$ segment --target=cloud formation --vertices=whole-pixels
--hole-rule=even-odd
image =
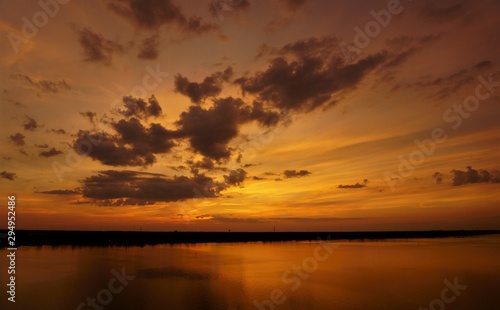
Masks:
[[[3,172],[0,172],[0,176],[1,178],[13,181],[17,176],[16,173],[9,172],[5,171],[1,171]]]
[[[47,158],[55,156],[63,153],[62,151],[58,150],[53,147],[47,151],[43,151],[39,153],[40,158],[41,157],[45,157]]]
[[[100,63],[106,66],[110,65],[112,61],[113,55],[118,54],[122,54],[125,52],[125,48],[120,44],[114,41],[105,38],[100,34],[93,31],[89,28],[86,27],[78,31],[78,35],[79,37],[78,41],[83,49],[84,59],[85,62]]]
[[[36,120],[26,115],[25,114],[26,119],[25,123],[23,125],[24,129],[29,131],[33,131],[37,129],[40,126]]]
[[[27,87],[38,91],[41,93],[57,93],[71,89],[70,85],[64,80],[57,81],[43,80],[35,80],[28,75],[16,74],[11,74],[12,78],[21,82]]]
[[[211,186],[213,179],[202,175],[197,175],[192,177],[180,176],[168,177],[162,174],[156,174],[143,172],[106,170],[108,171],[101,171],[96,175],[85,178],[82,182],[82,190],[83,197],[91,199],[98,205],[103,206],[136,205],[142,205],[153,204],[157,202],[165,202],[180,201],[196,197],[195,196],[196,191],[203,193],[208,198],[212,198],[218,196],[218,188]]]
[[[187,78],[179,74],[175,76],[175,91],[180,93],[190,98],[193,103],[200,103],[209,97],[214,97],[220,94],[222,90],[222,86],[223,82],[228,82],[233,75],[233,71],[232,67],[228,67],[223,71],[218,72],[206,77],[201,83],[192,82]]]
[[[141,98],[135,98],[131,96],[125,96],[121,99],[126,109],[118,110],[118,112],[126,117],[135,117],[141,119],[146,119],[149,117],[158,117],[162,115],[162,109],[159,103],[154,95],[152,95],[147,102]]]
[[[310,175],[311,173],[310,171],[304,170],[296,171],[298,170],[284,170],[283,172],[284,178],[291,178],[302,177]]]
[[[346,64],[342,56],[332,51],[331,47],[336,45],[337,39],[330,37],[319,38],[312,37],[286,45],[274,53],[279,55],[270,60],[267,69],[243,76],[235,80],[236,84],[240,86],[243,93],[255,95],[259,101],[282,110],[301,112],[310,112],[320,107],[325,108],[333,106],[340,99],[343,92],[352,90],[363,80],[365,76],[386,60],[387,55],[383,53],[371,54],[353,64]]]
[[[137,57],[140,59],[147,60],[153,60],[158,58],[159,52],[159,34],[157,33],[149,37],[144,39],[140,47],[140,50]]]
[[[453,186],[456,186],[477,183],[500,183],[500,171],[496,170],[491,170],[491,171],[479,169],[479,170],[474,169],[470,166],[468,166],[466,171],[458,170],[455,169],[451,171],[453,175]]]
[[[217,29],[216,25],[209,23],[204,23],[200,17],[194,16],[189,17],[185,16],[180,7],[176,5],[170,0],[112,0],[107,3],[108,9],[132,23],[135,27],[147,30],[158,30],[161,26],[168,25],[175,25],[183,32],[187,34],[194,34],[198,35],[210,32]]]
[[[13,144],[17,146],[21,146],[25,145],[25,137],[24,135],[20,133],[17,133],[13,135],[10,135],[10,140]]]

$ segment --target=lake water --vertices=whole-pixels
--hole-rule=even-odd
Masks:
[[[53,310],[122,309],[267,309],[421,309],[500,309],[500,236],[474,237],[476,238],[366,242],[310,242],[167,245],[147,247],[27,247],[18,249],[16,264],[16,304],[7,302],[7,294],[3,292],[0,309]],[[3,287],[7,283],[6,250],[2,250],[1,278]]]

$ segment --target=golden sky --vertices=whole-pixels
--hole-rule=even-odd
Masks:
[[[351,230],[500,229],[500,95],[500,37],[499,0],[454,1],[204,0],[116,0],[94,1],[0,1],[1,122],[0,181],[3,202],[9,194],[17,197],[17,229],[146,230],[217,230],[250,231]]]

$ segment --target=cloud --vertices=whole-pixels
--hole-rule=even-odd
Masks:
[[[96,175],[85,178],[82,182],[81,190],[83,197],[91,199],[98,205],[103,206],[132,205],[140,205],[153,204],[157,202],[168,202],[179,201],[194,198],[196,191],[203,193],[205,197],[212,198],[218,196],[219,190],[211,178],[201,175],[196,175],[192,177],[180,176],[168,177],[162,174],[158,174],[132,171],[122,171],[108,170],[106,171],[101,171]]]
[[[43,80],[37,80],[39,81],[33,79],[27,75],[17,74],[10,74],[13,79],[21,81],[26,87],[36,90],[41,92],[39,93],[58,93],[62,91],[70,90],[71,88],[69,84],[64,80],[57,81]]]
[[[302,177],[310,175],[311,173],[310,171],[304,170],[296,171],[298,170],[284,170],[283,172],[284,178],[289,178]]]
[[[237,185],[239,186],[245,180],[247,176],[247,172],[240,168],[235,170],[231,170],[228,175],[224,175],[224,180],[226,185],[231,186]]]
[[[190,106],[188,111],[181,114],[179,119],[176,123],[179,128],[180,135],[188,139],[194,151],[203,155],[203,156],[218,160],[230,157],[231,151],[228,145],[230,141],[238,135],[241,118],[241,108],[244,104],[241,99],[227,98],[214,100],[214,105],[208,109],[204,109],[198,105]]]
[[[250,94],[256,96],[258,100],[281,110],[303,112],[310,112],[320,107],[327,108],[336,104],[338,100],[342,98],[342,93],[356,88],[365,76],[386,60],[386,53],[380,53],[369,55],[355,63],[346,64],[339,53],[332,52],[331,46],[335,46],[335,38],[327,37],[319,39],[312,37],[289,44],[274,53],[281,54],[271,59],[267,69],[243,76],[234,81],[241,89],[244,94]]]
[[[39,191],[35,193],[42,194],[61,195],[77,195],[81,194],[81,190],[65,189],[63,190],[58,190],[40,191]]]
[[[144,39],[142,42],[139,53],[137,57],[140,59],[147,60],[153,60],[158,58],[159,52],[158,50],[159,46],[159,34],[157,33],[149,37]]]
[[[88,111],[86,112],[80,112],[80,115],[84,117],[89,120],[90,123],[95,124],[96,119],[97,115],[95,112]]]
[[[0,176],[1,178],[13,181],[17,177],[16,173],[6,172],[8,171],[2,171],[0,174]]]
[[[118,112],[126,117],[135,117],[141,119],[146,119],[149,117],[158,117],[162,115],[162,109],[159,103],[154,95],[152,95],[147,102],[141,98],[135,98],[131,96],[123,96],[122,100],[125,106],[125,110],[118,110]]]
[[[200,35],[217,29],[216,25],[209,23],[204,23],[200,17],[194,16],[188,17],[184,15],[180,7],[176,5],[170,0],[112,0],[107,3],[108,9],[132,23],[135,27],[148,30],[158,30],[161,26],[168,25],[175,25],[183,32],[187,34],[193,34]]]
[[[35,144],[35,147],[42,148],[48,148],[49,147],[48,144]]]
[[[27,120],[23,125],[24,129],[29,131],[33,131],[37,129],[37,128],[41,126],[38,124],[36,120],[26,115],[25,116]]]
[[[100,63],[106,66],[111,65],[113,54],[122,54],[125,52],[125,48],[120,44],[114,41],[104,38],[101,34],[93,32],[91,29],[86,27],[78,32],[79,38],[79,43],[83,49],[84,57],[84,62]]]
[[[62,151],[58,150],[53,147],[47,151],[43,151],[39,153],[40,158],[41,157],[45,157],[47,158],[55,156],[63,153]]]
[[[455,169],[451,171],[453,175],[453,186],[457,186],[461,185],[477,183],[500,183],[500,172],[497,170],[493,170],[489,171],[480,169],[481,170],[476,170],[469,166],[468,166],[466,171],[458,170]]]
[[[51,129],[51,132],[58,134],[66,134],[66,131],[63,129]]]
[[[166,129],[161,125],[156,123],[151,123],[148,128],[141,124],[139,120],[133,117],[129,120],[121,120],[112,124],[112,128],[115,130],[116,134],[110,134],[103,132],[98,133],[80,130],[77,135],[77,139],[73,141],[73,146],[77,151],[81,152],[82,146],[87,144],[91,141],[96,141],[89,151],[82,150],[92,159],[97,160],[106,165],[115,166],[144,166],[151,165],[156,162],[155,154],[168,153],[175,144],[172,140],[173,132]]]
[[[431,176],[436,179],[436,184],[441,184],[443,180],[443,176],[440,172],[436,172]]]
[[[337,188],[342,189],[356,189],[366,187],[368,182],[369,182],[368,179],[364,179],[363,183],[361,183],[357,182],[356,184],[344,185],[341,184],[337,186]]]
[[[214,97],[220,94],[222,90],[222,83],[229,81],[233,74],[233,70],[231,66],[222,71],[218,72],[206,77],[201,83],[193,82],[189,81],[189,79],[179,74],[175,76],[175,91],[180,93],[190,98],[193,103],[200,103],[209,97]]]
[[[13,144],[17,146],[21,146],[25,145],[25,136],[20,133],[17,133],[13,135],[10,135],[10,140]]]

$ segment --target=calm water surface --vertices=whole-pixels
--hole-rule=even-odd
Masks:
[[[185,245],[122,248],[118,247],[28,247],[17,250],[17,292],[15,305],[7,301],[7,293],[2,294],[0,309],[37,309],[41,310],[76,309],[85,310],[94,308],[85,304],[87,298],[100,298],[106,305],[99,309],[276,309],[417,309],[421,307],[433,309],[500,309],[500,235],[476,238],[367,242],[332,242],[326,245],[312,242],[213,244]],[[121,273],[124,267],[125,274],[136,277],[125,286],[116,280],[112,270]],[[3,287],[7,282],[7,269],[2,267],[1,276]],[[446,281],[452,286],[455,281],[460,287],[455,293],[447,288]],[[7,266],[6,251],[2,249],[2,266]],[[115,291],[122,290],[116,293],[109,293],[110,280]]]

